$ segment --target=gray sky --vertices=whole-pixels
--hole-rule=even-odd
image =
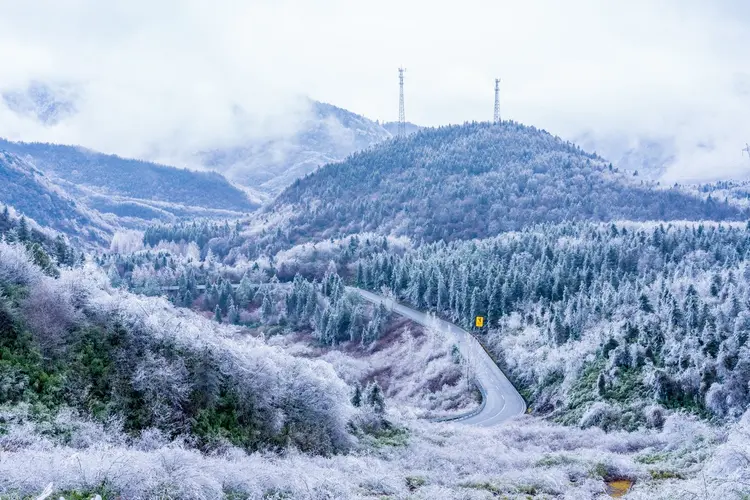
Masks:
[[[299,120],[299,96],[306,95],[383,121],[397,119],[397,66],[406,66],[406,119],[424,126],[492,119],[493,78],[502,77],[502,116],[543,128],[569,139],[589,130],[598,135],[674,137],[680,160],[669,174],[676,178],[711,177],[718,171],[734,176],[750,170],[750,160],[739,152],[750,136],[747,119],[750,89],[747,49],[750,45],[750,4],[742,0],[632,0],[624,3],[595,0],[461,0],[385,0],[353,2],[349,0],[155,1],[102,2],[97,0],[0,1],[0,90],[24,87],[30,80],[76,85],[78,113],[54,126],[44,126],[10,112],[0,101],[0,135],[14,139],[74,143],[124,155],[168,159],[186,151],[234,143],[250,137],[288,134]],[[239,123],[232,105],[239,105],[253,114]]]

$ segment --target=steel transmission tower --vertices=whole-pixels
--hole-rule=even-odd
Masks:
[[[742,150],[744,155],[745,152],[747,152],[749,157],[750,157],[750,144],[747,144],[746,142],[746,148]]]
[[[501,123],[500,111],[499,90],[500,79],[495,79],[495,90],[494,113],[494,123]]]
[[[399,68],[399,84],[400,88],[399,97],[399,111],[398,132],[398,136],[403,137],[406,135],[406,123],[405,119],[404,98],[404,74],[405,68]]]

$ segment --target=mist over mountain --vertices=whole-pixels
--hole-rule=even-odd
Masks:
[[[398,136],[398,122],[385,122],[381,124],[382,127],[394,136]],[[425,127],[423,127],[406,121],[405,128],[407,135],[410,135]]]
[[[664,137],[641,137],[631,138],[627,136],[615,134],[607,135],[599,135],[592,132],[588,132],[576,138],[575,142],[587,151],[593,151],[612,162],[615,166],[632,171],[637,171],[641,177],[652,180],[658,180],[662,177],[677,158],[677,150],[674,138]]]
[[[685,124],[681,124],[681,131],[675,131],[675,127],[664,126],[662,130],[641,132],[623,129],[612,131],[597,131],[589,130],[573,136],[573,140],[583,148],[595,152],[611,161],[617,167],[638,172],[642,177],[670,184],[705,183],[727,180],[741,181],[750,178],[750,158],[742,153],[746,140],[740,130],[722,134],[718,131],[703,132],[694,123],[703,121],[698,117],[692,117]]]
[[[222,172],[234,181],[272,195],[278,193],[295,180],[314,170],[321,165],[342,160],[351,153],[365,149],[390,138],[391,132],[369,119],[333,105],[309,100],[309,112],[304,115],[295,132],[289,136],[262,141],[250,140],[240,146],[208,150],[197,154],[202,166]]]
[[[304,98],[293,100],[289,107],[271,118],[260,116],[258,110],[235,103],[224,109],[216,109],[217,114],[226,116],[226,134],[212,138],[203,133],[198,140],[177,132],[152,137],[130,155],[144,160],[212,170],[222,173],[232,180],[251,189],[260,197],[274,196],[294,181],[324,164],[342,160],[348,155],[388,139],[396,134],[397,123],[388,124],[388,129],[365,117],[333,105]],[[26,87],[5,89],[1,94],[3,103],[14,118],[22,120],[25,128],[42,125],[45,137],[54,136],[50,128],[56,126],[65,137],[76,122],[86,122],[86,86],[71,83],[57,84],[45,81],[31,81]],[[44,155],[45,165],[54,165],[63,155],[72,156],[71,152],[54,152],[49,148],[43,153],[35,151],[36,156]],[[112,157],[84,158],[80,155],[69,161],[90,163],[94,162],[116,164]],[[82,178],[71,178],[69,168],[64,179],[78,183]],[[408,124],[409,133],[418,130],[417,126]],[[78,169],[81,175],[88,176],[91,171]],[[226,203],[211,208],[229,208]],[[232,207],[237,210],[244,203],[240,202]],[[116,194],[124,194],[120,186]],[[175,201],[172,196],[167,201]]]
[[[124,196],[138,199],[169,202],[202,207],[241,211],[250,211],[257,207],[241,190],[231,184],[219,174],[207,172],[199,172],[104,154],[78,147],[52,144],[12,142],[0,139],[0,148],[32,160],[37,167],[49,174],[79,186],[89,187],[104,194]]]
[[[0,94],[5,105],[12,111],[22,116],[35,120],[44,125],[49,126],[55,125],[64,119],[76,113],[76,100],[79,95],[79,89],[73,84],[54,84],[47,82],[32,80],[26,87],[7,90]]]
[[[289,214],[288,226],[291,238],[324,238],[365,231],[408,235],[416,240],[435,241],[491,236],[537,223],[583,220],[600,221],[619,220],[701,219],[737,220],[745,215],[737,208],[696,197],[674,189],[663,189],[629,172],[620,171],[603,159],[544,131],[512,122],[499,124],[477,123],[423,130],[404,139],[397,139],[353,155],[343,162],[329,165],[296,182],[280,195],[268,210]]]
[[[750,483],[750,158],[740,152],[749,141],[750,73],[747,68],[750,1],[634,0],[629,2],[485,0],[452,2],[196,1],[65,2],[2,2],[0,21],[0,185],[0,499],[76,500],[507,499],[749,500]],[[409,119],[404,131],[395,120],[401,96]],[[498,106],[506,122],[486,123]]]

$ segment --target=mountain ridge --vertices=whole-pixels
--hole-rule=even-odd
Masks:
[[[405,138],[398,138],[350,156],[342,162],[325,166],[292,184],[265,211],[287,211],[293,214],[286,223],[291,240],[335,237],[359,232],[376,231],[431,241],[484,237],[522,228],[529,224],[570,220],[609,221],[619,219],[645,220],[660,219],[740,219],[744,211],[647,182],[628,172],[622,172],[603,159],[545,131],[513,122],[497,124],[474,122],[422,130]]]
[[[39,224],[67,234],[96,242],[103,243],[114,230],[112,225],[104,220],[97,212],[83,208],[63,190],[48,179],[44,173],[27,161],[16,155],[0,149],[0,179],[5,188],[0,193],[0,201],[32,219]]]
[[[200,172],[97,152],[83,147],[57,144],[14,142],[0,138],[0,148],[32,161],[39,170],[77,185],[87,185],[106,195],[119,195],[147,200],[157,200],[239,211],[249,211],[257,208],[241,189],[235,187],[217,172]],[[190,197],[191,203],[186,203],[186,197]]]

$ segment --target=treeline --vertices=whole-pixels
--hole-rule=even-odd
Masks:
[[[271,324],[298,329],[309,329],[317,340],[326,345],[333,345],[346,341],[372,342],[381,337],[390,316],[384,308],[374,308],[366,303],[357,295],[346,291],[343,279],[333,270],[326,271],[319,282],[314,275],[309,280],[297,274],[289,287],[281,283],[273,270],[263,272],[256,264],[238,280],[236,272],[219,270],[205,262],[198,263],[174,256],[164,251],[146,251],[128,255],[111,254],[98,257],[98,263],[106,268],[111,285],[121,286],[138,293],[155,296],[166,295],[174,305],[212,313],[215,321],[236,324]],[[372,251],[386,250],[385,239],[361,242],[354,237],[336,255],[348,263],[354,255],[369,255]]]
[[[182,242],[195,242],[202,251],[206,245],[211,239],[216,238],[234,236],[238,235],[240,228],[239,222],[236,222],[232,227],[227,220],[222,223],[211,221],[193,221],[191,222],[182,222],[174,224],[160,224],[149,226],[144,232],[143,239],[144,245],[153,247],[162,241],[179,243]]]
[[[177,293],[172,295],[177,299],[177,305],[190,305],[190,301],[198,298],[198,287],[214,284],[220,279],[237,284],[246,273],[253,283],[264,283],[270,280],[274,273],[262,270],[256,263],[244,271],[219,265],[210,250],[203,260],[196,256],[174,254],[167,250],[147,250],[128,254],[106,253],[95,257],[96,263],[106,269],[113,286],[123,286],[132,291],[147,295],[162,295],[165,287],[178,287]]]
[[[386,287],[417,308],[435,311],[469,328],[475,316],[486,316],[489,328],[501,333],[494,346],[501,350],[502,338],[521,331],[536,334],[539,343],[566,355],[584,357],[587,349],[596,353],[594,381],[600,371],[606,387],[617,389],[626,377],[632,387],[668,407],[680,407],[721,416],[738,416],[750,402],[750,344],[750,295],[748,258],[750,254],[750,227],[711,224],[639,226],[635,224],[619,225],[564,224],[555,226],[541,226],[487,240],[428,244],[402,256],[382,253],[357,263],[356,284],[374,291]],[[553,401],[545,385],[560,384],[570,368],[560,368],[559,378],[547,373],[544,380],[537,379],[533,367],[516,366],[516,376],[530,386],[542,405],[551,409],[565,403],[561,397]],[[498,356],[521,356],[522,353],[497,351]]]

